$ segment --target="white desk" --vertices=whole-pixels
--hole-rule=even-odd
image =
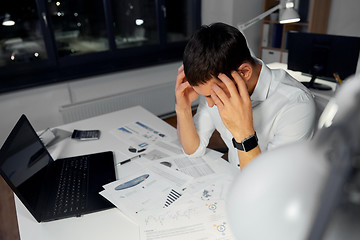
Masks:
[[[116,208],[104,211],[89,214],[79,217],[75,217],[43,223],[38,223],[15,195],[15,200],[20,236],[22,240],[34,239],[39,240],[67,240],[92,239],[96,240],[101,239],[107,240],[116,239],[136,240],[139,239],[139,226],[131,221]],[[77,155],[106,151],[110,150],[115,153],[115,161],[118,162],[127,158],[124,154],[117,150],[120,142],[110,131],[126,124],[137,121],[141,121],[145,123],[151,124],[150,126],[166,134],[171,138],[177,138],[176,129],[141,107],[137,106],[132,108],[127,109],[64,125],[56,128],[71,132],[75,129],[100,129],[102,133],[100,140],[90,141],[78,141],[67,138],[48,149],[55,159]],[[217,159],[221,166],[233,170],[231,166],[224,161]],[[116,168],[117,177],[119,171],[120,165]]]
[[[21,240],[32,239],[51,239],[55,240],[72,239],[139,239],[139,231],[138,226],[127,220],[122,213],[115,208],[110,210],[90,214],[77,218],[71,218],[45,223],[38,223],[20,201],[16,196],[15,199],[19,227]],[[56,158],[68,157],[76,155],[106,151],[109,150],[115,152],[115,161],[120,152],[116,151],[119,141],[109,131],[114,129],[124,124],[138,120],[145,120],[158,129],[171,135],[176,137],[176,130],[171,126],[143,108],[139,107],[135,107],[124,110],[87,119],[58,127],[58,128],[71,132],[75,129],[100,129],[102,134],[100,140],[94,141],[86,141],[82,142],[70,139],[63,140],[52,154]]]

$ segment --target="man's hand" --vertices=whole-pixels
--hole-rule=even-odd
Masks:
[[[218,77],[226,86],[229,92],[230,96],[225,95],[227,94],[217,85],[215,83],[212,87],[211,96],[213,100],[218,108],[221,117],[223,122],[226,127],[232,134],[236,141],[240,142],[246,138],[254,134],[253,121],[251,102],[247,87],[245,82],[237,72],[233,71],[231,74],[236,84],[224,74],[220,74]]]
[[[177,129],[178,137],[183,147],[184,152],[187,154],[191,154],[195,152],[199,146],[200,142],[200,139],[197,132],[193,122],[192,117],[191,103],[197,99],[199,95],[194,90],[186,79],[183,66],[181,66],[178,70],[176,85],[175,87],[176,103],[175,109],[177,117]]]
[[[199,95],[197,94],[189,83],[186,79],[183,64],[178,70],[178,72],[175,89],[176,103],[176,110],[186,110],[191,109],[191,104],[197,99]]]

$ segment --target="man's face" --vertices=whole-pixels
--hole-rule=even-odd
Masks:
[[[225,84],[216,78],[212,77],[214,78],[212,78],[204,84],[203,84],[197,86],[193,86],[194,91],[201,95],[205,96],[209,107],[213,107],[215,104],[212,98],[211,99],[211,94],[212,86],[215,84],[219,86],[226,94],[229,98],[230,97],[230,93]]]

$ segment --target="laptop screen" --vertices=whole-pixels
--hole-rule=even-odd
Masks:
[[[27,206],[30,211],[35,209],[46,172],[46,166],[53,160],[49,154],[25,115],[22,115],[2,147],[0,151],[0,172],[3,177],[22,201]]]

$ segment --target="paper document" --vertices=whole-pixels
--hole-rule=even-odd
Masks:
[[[189,158],[183,154],[180,155],[174,156],[173,156],[154,160],[154,161],[171,168],[179,171],[195,178],[206,176],[210,175],[215,173],[214,169],[201,157],[197,158]],[[149,156],[145,156],[146,159]]]
[[[158,240],[162,239],[173,240],[181,240],[185,239],[200,240],[229,240],[234,239],[226,217],[225,199],[236,172],[230,171],[225,174],[215,174],[204,177],[193,179],[182,196],[168,208],[158,211],[145,211],[142,213],[143,217],[142,222],[140,222],[141,236],[141,240]]]
[[[165,210],[159,211],[147,211],[143,213],[144,217],[140,226],[141,232],[141,240],[158,240],[162,239],[173,240],[182,240],[186,239],[197,240],[229,240],[234,239],[227,220],[225,212],[225,202],[221,200],[211,202],[209,201],[198,202],[198,204],[190,204],[175,206]]]
[[[150,125],[141,121],[135,121],[137,122],[132,122],[119,127],[110,132],[115,135],[118,139],[125,143],[119,145],[119,150],[125,153],[132,154],[137,154],[145,151],[153,144],[159,141],[173,141],[173,139],[168,136],[164,133],[151,127]]]
[[[169,195],[173,190],[181,195],[183,191],[192,179],[192,177],[159,164],[149,165],[145,167],[138,164],[138,170],[132,172],[132,174],[113,182],[103,186],[104,190],[100,194],[111,202],[125,214],[136,221],[139,217],[139,214],[143,211],[151,209],[161,209],[165,207]],[[130,168],[134,169],[134,163],[132,163]],[[126,165],[122,166],[125,168]]]
[[[152,147],[151,149],[146,152],[146,156],[145,158],[149,160],[156,160],[164,158],[175,155],[183,155],[182,149],[180,146],[167,142],[161,141],[157,141]]]

